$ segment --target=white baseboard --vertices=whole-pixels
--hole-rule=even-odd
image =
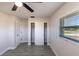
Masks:
[[[10,47],[7,49],[11,50],[17,48],[15,47]]]
[[[51,46],[51,44],[49,44],[50,47],[55,54],[57,57],[58,55],[56,51],[55,51],[54,47]]]
[[[6,49],[0,53],[0,55],[1,55],[10,49],[8,48]]]
[[[15,47],[10,47],[6,49],[0,53],[0,55],[1,55],[7,51],[10,50],[17,48]]]
[[[50,46],[50,44],[51,43],[47,42],[47,45]]]
[[[30,41],[29,43],[28,41],[28,45],[31,45]]]

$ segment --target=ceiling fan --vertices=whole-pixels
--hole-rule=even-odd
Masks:
[[[29,6],[25,3],[21,2],[15,2],[14,7],[13,5],[12,11],[16,11],[18,7],[19,7],[23,6],[31,12],[34,12],[34,10]]]

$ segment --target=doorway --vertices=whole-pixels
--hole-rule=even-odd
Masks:
[[[44,25],[44,45],[47,45],[47,22],[45,22]]]
[[[35,23],[31,23],[31,45],[35,45]]]

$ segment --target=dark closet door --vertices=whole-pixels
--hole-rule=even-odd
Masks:
[[[44,25],[44,45],[47,45],[47,22],[45,22]]]
[[[35,23],[31,23],[31,45],[35,45]]]

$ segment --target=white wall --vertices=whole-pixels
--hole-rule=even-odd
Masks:
[[[59,22],[61,17],[63,17],[75,11],[78,11],[79,9],[79,3],[67,3],[65,4],[59,9],[58,10],[54,15],[52,15],[51,19],[50,23],[51,21],[51,28],[50,26],[51,31],[50,34],[51,32],[50,36],[51,34],[50,44],[51,48],[55,51],[56,55],[63,55],[67,56],[72,55],[78,55],[79,57],[79,42],[78,44],[74,44],[77,43],[72,41],[65,39],[67,38],[59,37],[59,26],[60,28],[59,23],[61,22]]]
[[[12,43],[14,43],[13,39],[14,41],[14,16],[12,16],[2,13],[0,13],[0,54],[4,53],[7,49],[8,51],[8,49],[11,45],[13,48],[14,44]]]
[[[24,19],[21,19],[21,18],[12,15],[8,15],[8,14],[2,13],[0,12],[0,55],[3,54],[5,51],[7,51],[8,49],[14,49],[16,46],[15,44],[17,43],[15,41],[16,41],[16,38],[15,38],[15,33],[17,33],[15,32],[15,24],[16,24],[16,20],[21,20],[21,23],[22,23],[23,27],[22,29],[24,30],[22,31],[23,34],[23,36],[22,36],[23,39],[22,42],[27,41],[28,38],[28,33],[27,33],[28,31],[27,31],[27,25],[28,23],[27,23],[27,20]],[[24,22],[24,21],[26,21]],[[22,22],[23,21],[23,22]],[[23,31],[24,31],[24,32]]]
[[[30,42],[31,36],[30,38],[31,33],[30,35],[31,29],[31,22],[34,22],[35,24],[35,44],[38,45],[43,45],[44,39],[44,34],[43,30],[44,26],[43,28],[44,24],[44,22],[47,22],[47,28],[48,26],[47,31],[47,40],[49,45],[49,19],[45,18],[29,18],[28,21],[28,36],[29,34],[28,39],[29,44],[30,46]],[[41,37],[40,38],[40,36],[41,36]]]

